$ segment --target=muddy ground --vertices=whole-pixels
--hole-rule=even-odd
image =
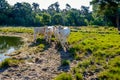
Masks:
[[[24,60],[24,62],[19,64],[19,65],[6,68],[7,69],[0,69],[0,80],[50,80],[54,79],[57,75],[64,71],[65,72],[69,72],[72,68],[73,67],[74,67],[76,63],[77,65],[77,62],[73,60],[70,56],[70,53],[66,53],[62,50],[57,51],[55,43],[53,41],[51,44],[45,43],[47,47],[43,50],[39,49],[37,45],[33,43],[33,35],[28,33],[0,33],[0,35],[11,36],[15,36],[22,37],[23,41],[24,41],[24,45],[18,50],[14,52],[10,55],[8,55],[15,59],[22,60]],[[61,66],[61,61],[65,59],[71,61],[69,66]]]

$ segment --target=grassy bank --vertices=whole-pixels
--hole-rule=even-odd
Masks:
[[[7,32],[20,33],[33,33],[33,28],[31,27],[0,27],[0,32],[9,33]]]
[[[78,64],[68,73],[72,74],[73,78],[73,79],[80,80],[82,80],[80,79],[76,79],[79,78],[75,76],[81,76],[80,78],[82,77],[82,79],[86,76],[88,76],[88,78],[95,78],[103,80],[119,80],[120,78],[119,74],[120,74],[120,40],[120,35],[118,33],[117,29],[112,27],[108,28],[109,27],[100,27],[96,28],[90,27],[83,27],[79,28],[73,28],[69,38],[68,37],[68,42],[70,46],[70,50],[69,50],[72,54],[72,58],[73,56],[75,60],[78,61]],[[64,74],[60,75],[61,76]],[[57,79],[60,80],[62,79]],[[97,77],[94,77],[95,76]]]
[[[91,78],[105,80],[120,80],[120,75],[119,77],[120,71],[120,36],[118,33],[117,29],[112,27],[96,27],[98,28],[92,27],[81,27],[79,28],[71,28],[71,33],[68,39],[69,47],[70,47],[69,51],[71,55],[71,57],[73,57],[76,62],[77,60],[77,65],[71,69],[70,70],[69,72],[64,72],[56,76],[55,80],[80,80],[88,78],[93,79]],[[10,28],[3,27],[5,28],[0,28],[0,32],[4,32],[9,33],[9,32],[18,33],[29,33],[33,34],[33,28],[29,28],[21,27],[15,28],[9,27]],[[43,42],[36,46],[35,52],[40,51],[40,48],[42,48],[41,52],[43,50],[44,50],[46,45],[42,43],[45,43]],[[62,61],[63,65],[70,65],[71,62],[66,60],[66,61],[64,60]],[[16,60],[15,62],[17,63]]]

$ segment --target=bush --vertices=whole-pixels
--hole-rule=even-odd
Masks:
[[[0,68],[6,68],[12,66],[16,66],[22,61],[13,59],[10,58],[8,58],[6,59],[0,63]]]
[[[72,70],[73,74],[81,72],[80,71],[80,69],[76,67],[73,67]]]
[[[5,68],[9,67],[9,59],[6,59],[0,63],[0,68]]]
[[[78,80],[83,80],[82,74],[78,73],[75,74],[75,79]]]
[[[82,67],[86,68],[90,66],[90,60],[88,59],[89,60],[85,60],[82,62],[78,63],[78,67]]]
[[[62,66],[66,66],[70,64],[70,61],[68,60],[62,60],[61,63]]]
[[[67,73],[62,73],[58,75],[54,80],[73,80],[72,77],[72,75]]]
[[[39,47],[40,48],[44,49],[45,47],[45,45],[44,44],[40,44]]]

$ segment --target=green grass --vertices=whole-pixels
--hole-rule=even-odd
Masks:
[[[68,60],[62,60],[61,63],[62,66],[68,66],[70,63],[70,61]]]
[[[73,80],[72,77],[72,75],[68,73],[64,73],[64,72],[60,74],[53,80]]]
[[[31,27],[32,28],[28,27],[0,27],[0,31],[6,33],[10,32],[17,33],[33,33],[33,28]]]
[[[24,62],[22,60],[18,60],[9,58],[6,58],[5,60],[0,63],[0,68],[5,68],[13,66],[17,66],[19,63]]]
[[[55,80],[75,80],[79,79],[80,80],[86,77],[83,76],[85,71],[87,73],[91,72],[95,73],[96,78],[97,78],[100,80],[120,80],[119,73],[120,75],[120,36],[117,30],[117,28],[109,27],[98,27],[100,26],[95,27],[91,26],[92,27],[87,27],[71,28],[71,32],[72,31],[68,39],[68,42],[70,46],[69,51],[71,55],[74,59],[75,60],[79,61],[78,62],[77,66],[71,70],[70,69],[69,73],[62,73],[57,76],[56,76]],[[21,33],[33,33],[33,29],[32,28],[18,27],[19,28],[7,27],[9,28],[3,27],[5,28],[0,28],[0,32],[4,32],[6,33],[10,32]],[[42,43],[39,44],[41,45],[37,45],[36,51],[40,51],[40,49],[38,48],[45,49],[46,45]],[[71,64],[70,61],[64,60],[62,62],[61,60],[61,65],[69,65]],[[10,61],[7,61],[3,63],[4,66],[4,64],[9,66],[8,63]],[[54,37],[52,40],[54,41]]]
[[[120,78],[118,75],[120,74],[120,62],[119,64],[120,58],[119,60],[120,53],[120,35],[118,33],[117,29],[112,27],[96,27],[98,28],[90,27],[81,27],[80,29],[79,27],[77,31],[73,29],[68,39],[69,45],[71,45],[71,48],[68,50],[73,54],[71,55],[75,57],[73,58],[79,61],[79,62],[75,71],[76,72],[80,72],[82,75],[84,72],[84,71],[88,73],[90,71],[96,73],[97,78],[103,80],[103,79],[108,80],[119,80]],[[80,58],[80,60],[75,58],[78,57]],[[119,57],[119,58],[116,59],[116,57]],[[73,75],[75,75],[74,73]],[[82,77],[84,77],[83,75]]]
[[[83,80],[83,78],[81,74],[80,73],[76,73],[75,76],[75,80]]]

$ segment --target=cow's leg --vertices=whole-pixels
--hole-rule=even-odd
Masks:
[[[47,41],[49,44],[49,37],[51,36],[47,35]]]
[[[57,36],[56,34],[55,36],[55,45],[56,43],[56,46],[59,41],[58,37]]]
[[[36,38],[37,34],[38,33],[34,32],[34,41],[36,44]]]
[[[64,43],[67,50],[68,50],[69,46],[68,47],[68,42],[66,40],[65,43]]]
[[[67,43],[67,38],[65,36],[63,42],[64,40],[64,46],[66,49],[67,51],[69,49],[68,42]]]
[[[62,38],[61,40],[61,44],[64,51],[65,52],[67,52],[64,41],[63,40]]]
[[[44,34],[44,38],[47,43],[48,41],[48,36],[46,32]]]
[[[51,34],[49,37],[49,43],[51,43]]]
[[[48,36],[46,36],[46,42],[48,42]]]

